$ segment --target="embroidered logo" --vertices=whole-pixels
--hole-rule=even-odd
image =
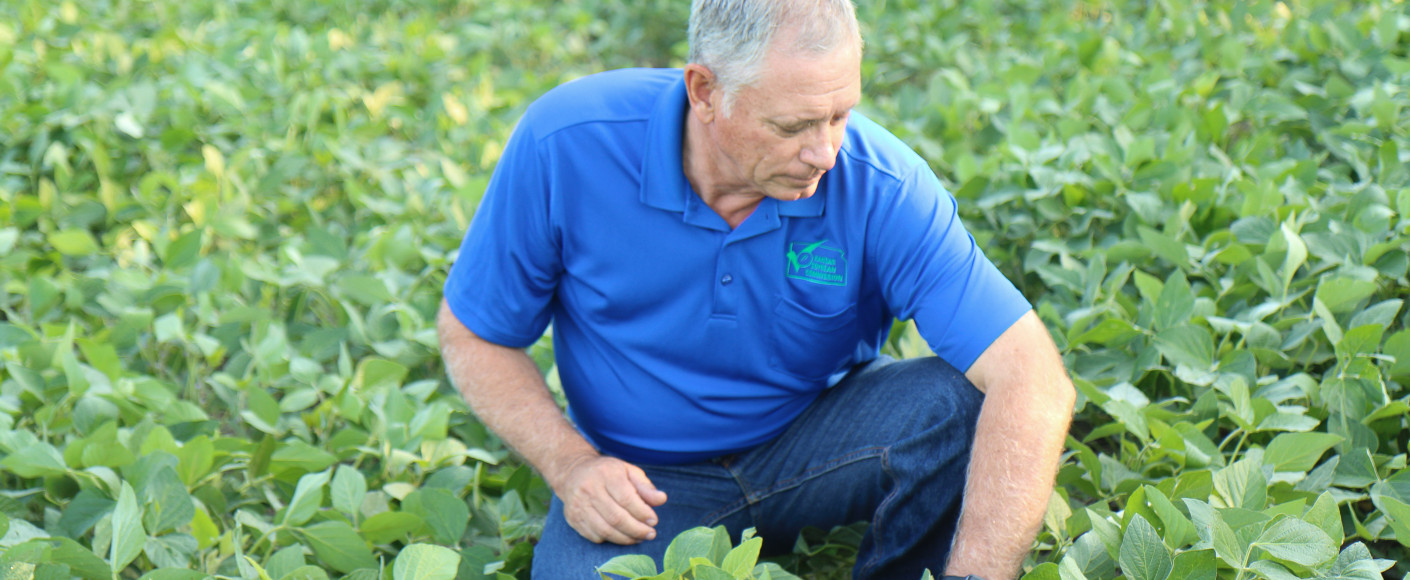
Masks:
[[[823,285],[838,286],[845,286],[847,282],[847,262],[843,250],[823,240],[816,242],[791,242],[786,255],[788,260],[786,277]]]

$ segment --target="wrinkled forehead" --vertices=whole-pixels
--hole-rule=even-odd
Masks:
[[[819,54],[785,50],[771,50],[765,58],[760,77],[753,85],[742,88],[739,95],[741,105],[748,106],[765,115],[807,110],[820,115],[838,109],[845,110],[855,106],[860,99],[860,52],[855,45],[841,46],[829,53]]]

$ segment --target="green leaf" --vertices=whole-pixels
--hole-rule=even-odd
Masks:
[[[1133,580],[1166,580],[1172,569],[1171,556],[1156,529],[1140,515],[1135,515],[1124,532],[1120,552],[1119,562],[1124,575]]]
[[[110,580],[113,574],[111,568],[103,559],[75,540],[65,537],[51,537],[34,541],[47,545],[48,551],[47,561],[67,568],[67,572],[61,575],[65,579],[75,576],[88,580]]]
[[[1312,524],[1293,518],[1284,518],[1276,522],[1262,533],[1253,544],[1279,559],[1311,567],[1329,561],[1337,556],[1337,547],[1324,531]]]
[[[1215,511],[1215,517],[1212,521],[1211,539],[1213,548],[1217,557],[1227,565],[1239,570],[1244,564],[1248,549],[1248,545],[1241,540],[1228,523],[1224,521],[1220,512]]]
[[[127,482],[123,480],[112,520],[112,540],[109,556],[109,561],[113,568],[119,570],[124,568],[140,554],[146,542],[147,536],[142,523],[142,512],[133,489]]]
[[[729,551],[719,566],[726,572],[736,577],[744,575],[753,569],[757,562],[763,543],[762,538],[755,537],[744,541]]]
[[[615,557],[609,560],[596,569],[600,575],[615,574],[629,578],[648,577],[657,575],[658,571],[654,560],[649,556],[638,554],[630,554]]]
[[[205,580],[214,576],[192,570],[169,568],[163,568],[150,571],[140,577],[140,580]]]
[[[194,487],[199,481],[210,473],[214,465],[214,445],[206,435],[199,435],[185,442],[175,453],[178,459],[178,465],[176,469],[181,481],[189,487]]]
[[[1285,222],[1279,227],[1288,247],[1281,273],[1282,281],[1282,295],[1286,296],[1292,281],[1299,267],[1306,261],[1307,249],[1299,234],[1292,228],[1290,222]]]
[[[114,120],[115,126],[119,131],[135,139],[142,139],[145,135],[144,128],[131,111],[126,111],[117,115]]]
[[[1369,297],[1377,290],[1376,282],[1342,276],[1322,277],[1315,293],[1315,299],[1319,300],[1331,313],[1342,313],[1350,311],[1363,300]]]
[[[1343,337],[1335,345],[1337,355],[1345,359],[1360,355],[1370,355],[1379,352],[1385,326],[1381,324],[1368,324],[1353,327],[1346,331]]]
[[[1120,527],[1108,520],[1105,516],[1089,507],[1084,509],[1092,526],[1092,532],[1095,537],[1100,540],[1110,559],[1115,560],[1119,558],[1119,550],[1122,538],[1122,531]]]
[[[1184,580],[1216,580],[1216,555],[1212,549],[1186,551],[1176,554],[1173,559],[1171,572],[1168,578]]]
[[[252,425],[261,431],[275,435],[280,434],[279,423],[281,412],[277,401],[262,387],[252,384],[246,391],[246,405],[248,409],[240,414]]]
[[[80,349],[89,365],[100,371],[110,379],[117,380],[122,374],[122,367],[120,358],[112,344],[105,342],[101,342],[86,338],[78,338],[75,343]]]
[[[339,278],[335,286],[341,293],[356,302],[365,306],[375,306],[395,301],[395,299],[387,289],[386,285],[382,280],[370,275],[355,274]]]
[[[368,358],[359,363],[354,378],[354,387],[364,391],[369,391],[399,386],[408,372],[408,367],[392,361],[378,358]]]
[[[295,493],[286,508],[280,521],[280,525],[291,526],[298,526],[310,520],[322,503],[324,492],[324,487],[329,481],[331,473],[326,470],[315,473],[306,474],[300,478]]]
[[[1274,438],[1265,450],[1263,461],[1265,465],[1272,465],[1278,472],[1306,472],[1312,469],[1324,453],[1343,440],[1342,436],[1326,433],[1283,433]]]
[[[143,550],[149,561],[156,567],[173,568],[190,567],[192,559],[199,548],[196,540],[191,535],[182,533],[174,533],[160,536],[149,536]]]
[[[0,461],[0,466],[4,466],[20,477],[33,478],[64,475],[67,469],[63,456],[51,445],[45,441],[23,447],[15,451]]]
[[[68,256],[86,256],[98,252],[99,246],[95,238],[87,230],[69,229],[53,233],[48,236],[48,242],[61,253]]]
[[[1395,533],[1396,540],[1404,546],[1410,546],[1410,504],[1390,495],[1386,495],[1382,491],[1387,485],[1383,482],[1373,486],[1371,496],[1375,504],[1386,517]]]
[[[147,532],[156,535],[190,524],[195,513],[194,504],[186,488],[173,468],[169,465],[163,465],[149,474],[144,485],[142,502],[144,514],[143,523]]]
[[[1173,363],[1187,365],[1197,370],[1208,371],[1214,366],[1214,343],[1209,331],[1201,327],[1186,325],[1165,330],[1156,336],[1155,344],[1160,353]]]
[[[1072,511],[1067,499],[1055,490],[1049,497],[1048,505],[1043,518],[1044,525],[1055,537],[1064,538],[1068,535],[1066,523],[1072,515]]]
[[[162,256],[165,267],[172,270],[184,270],[190,268],[196,264],[200,257],[200,251],[204,241],[205,228],[199,228],[180,235],[167,246]]]
[[[377,565],[374,556],[364,540],[347,524],[338,521],[326,521],[299,530],[306,543],[312,548],[316,556],[325,563],[328,567],[343,573],[349,573],[359,568],[371,568]]]
[[[220,531],[204,508],[198,507],[191,521],[192,535],[197,539],[199,548],[204,549],[214,545],[220,535]]]
[[[1195,541],[1198,536],[1193,525],[1158,488],[1151,486],[1144,486],[1145,498],[1155,513],[1159,518],[1162,525],[1162,536],[1168,547],[1177,549]]]
[[[1258,463],[1250,459],[1244,459],[1216,472],[1214,478],[1215,495],[1212,499],[1218,499],[1220,503],[1215,503],[1215,507],[1235,507],[1257,511],[1266,508],[1267,488],[1267,481]]]
[[[1410,330],[1403,330],[1390,336],[1385,342],[1382,348],[1384,354],[1394,357],[1395,362],[1386,372],[1395,377],[1405,377],[1410,376]]]
[[[306,566],[306,561],[303,552],[304,548],[298,544],[280,549],[267,559],[263,565],[272,578],[283,578],[296,569]]]
[[[1151,438],[1149,427],[1144,415],[1132,403],[1125,400],[1112,399],[1100,405],[1103,411],[1110,415],[1120,423],[1125,429],[1144,443],[1149,442]]]
[[[697,565],[692,568],[692,577],[696,580],[736,580],[736,576],[730,574],[719,568],[706,564]]]
[[[446,547],[418,543],[405,547],[396,558],[393,568],[393,580],[453,580],[456,576],[461,556]]]
[[[1259,577],[1271,580],[1300,580],[1300,577],[1292,573],[1283,565],[1271,560],[1259,560],[1251,563],[1248,569],[1257,573]]]
[[[457,543],[464,534],[470,518],[470,513],[466,502],[448,490],[439,488],[427,488],[414,491],[403,500],[403,509],[422,518],[430,528],[434,539],[439,543],[450,545]]]
[[[800,578],[782,569],[778,564],[771,562],[766,562],[756,566],[752,572],[758,580],[763,580],[767,579],[776,580],[801,580]]]
[[[1022,576],[1020,580],[1063,580],[1059,568],[1058,564],[1051,562],[1045,562],[1037,566],[1032,570]],[[926,578],[934,578],[927,570],[922,580]]]
[[[1195,296],[1183,272],[1176,270],[1170,278],[1165,281],[1163,288],[1156,302],[1154,314],[1154,325],[1156,329],[1161,331],[1174,328],[1187,322],[1194,310]]]
[[[357,519],[364,497],[367,491],[367,482],[362,473],[355,468],[347,465],[339,465],[333,478],[331,488],[331,500],[333,507],[353,519]]]
[[[1327,572],[1327,578],[1338,580],[1379,580],[1383,578],[1382,573],[1394,565],[1395,561],[1387,560],[1376,560],[1363,543],[1357,542],[1342,550],[1335,561]]]
[[[287,471],[300,470],[307,472],[322,471],[337,462],[337,457],[321,449],[316,448],[301,440],[297,439],[278,445],[270,457],[269,470],[277,475]]]
[[[1316,526],[1326,533],[1335,545],[1341,545],[1344,540],[1344,531],[1341,516],[1337,502],[1330,492],[1323,492],[1303,516],[1304,520]]]
[[[681,574],[690,569],[690,559],[698,557],[708,558],[712,551],[715,543],[715,531],[707,527],[695,527],[682,532],[673,539],[666,549],[663,563],[664,571],[673,574]]]
[[[63,514],[59,516],[59,532],[64,533],[72,538],[78,538],[86,533],[105,515],[110,514],[116,502],[93,490],[82,490],[63,509]],[[4,531],[0,528],[0,536],[4,536]]]
[[[327,572],[316,566],[306,565],[297,568],[280,577],[279,580],[330,580]]]
[[[402,511],[388,511],[375,514],[362,522],[359,528],[360,533],[369,541],[375,544],[384,544],[405,539],[407,535],[414,533],[427,524],[420,516]]]
[[[1189,254],[1183,243],[1174,238],[1145,226],[1138,226],[1137,231],[1141,241],[1159,256],[1167,260],[1180,269],[1186,269],[1189,264]]]
[[[10,563],[0,564],[0,580],[35,580],[35,575],[36,565],[28,562],[8,562]]]
[[[14,249],[18,241],[20,232],[17,228],[10,227],[0,228],[0,255],[9,255]]]

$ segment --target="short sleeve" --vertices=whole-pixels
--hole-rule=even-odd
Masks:
[[[912,319],[934,352],[959,370],[966,371],[990,344],[1032,307],[979,248],[958,217],[956,199],[944,189],[928,166],[920,163],[901,184],[898,191],[884,199],[868,229],[868,244],[887,305],[900,320]]]
[[[497,165],[447,278],[444,293],[448,306],[461,323],[478,336],[496,344],[518,348],[530,345],[543,333],[551,319],[551,304],[561,270],[561,257],[558,233],[552,223],[552,198],[548,170],[526,118],[516,127]]]

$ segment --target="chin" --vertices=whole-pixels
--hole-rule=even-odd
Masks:
[[[780,192],[778,194],[770,196],[781,201],[796,201],[808,198],[812,196],[815,190],[811,189],[806,190],[795,190]]]

